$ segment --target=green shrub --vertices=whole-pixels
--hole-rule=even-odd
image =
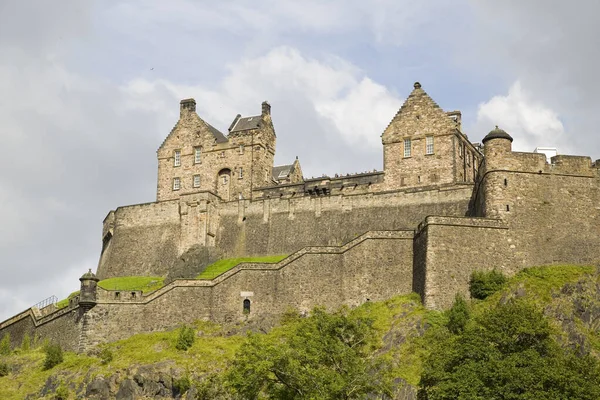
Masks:
[[[110,349],[105,347],[105,348],[102,349],[99,354],[99,358],[101,359],[101,363],[105,365],[106,364],[110,363],[113,359],[114,357],[113,353]]]
[[[0,377],[2,377],[7,376],[10,372],[10,368],[8,364],[4,362],[0,362]]]
[[[448,317],[447,328],[454,334],[458,334],[463,332],[470,318],[470,311],[467,303],[461,295],[457,294],[454,303],[452,307],[448,312]]]
[[[0,342],[0,355],[9,355],[11,352],[11,350],[10,333],[6,333]]]
[[[70,396],[70,393],[67,387],[61,384],[57,389],[55,395],[55,400],[68,400]]]
[[[176,348],[183,351],[188,350],[193,344],[195,340],[196,333],[193,327],[187,326],[182,326],[179,330],[178,338],[177,339]]]
[[[495,270],[487,272],[481,271],[476,271],[471,274],[469,285],[470,294],[472,298],[480,299],[484,299],[501,289],[508,279],[501,273]]]
[[[59,364],[63,362],[63,354],[62,349],[60,345],[54,344],[49,344],[43,349],[46,355],[43,366],[45,371],[46,370],[50,369]]]
[[[25,351],[29,351],[31,347],[31,339],[29,334],[27,332],[23,337],[21,345],[21,350]]]
[[[191,382],[188,376],[186,375],[183,376],[179,378],[175,378],[173,381],[173,387],[176,393],[175,394],[183,395],[185,393],[189,390],[191,386]]]

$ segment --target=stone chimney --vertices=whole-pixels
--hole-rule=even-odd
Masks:
[[[270,115],[271,113],[271,108],[270,104],[266,101],[262,102],[262,116]]]
[[[180,118],[181,116],[182,118],[185,113],[195,112],[196,110],[196,101],[192,98],[188,98],[190,99],[184,99],[180,101]]]

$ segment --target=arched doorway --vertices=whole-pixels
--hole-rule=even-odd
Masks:
[[[229,201],[230,197],[231,175],[231,169],[226,168],[219,171],[217,179],[216,191],[218,196],[222,198],[225,201]]]

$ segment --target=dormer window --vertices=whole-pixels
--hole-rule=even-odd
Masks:
[[[175,150],[174,153],[174,166],[177,167],[181,165],[181,151],[179,150]]]
[[[194,163],[197,164],[201,162],[201,147],[195,147],[194,150]]]

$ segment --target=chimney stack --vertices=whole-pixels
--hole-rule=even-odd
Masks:
[[[194,99],[192,98],[188,98],[190,99],[184,99],[180,101],[180,117],[182,117],[185,112],[195,112],[196,110],[196,103]]]
[[[262,116],[270,115],[271,113],[271,108],[270,104],[266,101],[262,102]]]

